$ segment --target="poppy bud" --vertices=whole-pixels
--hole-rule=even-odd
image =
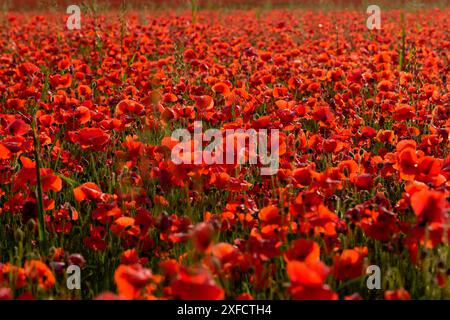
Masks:
[[[11,300],[13,299],[12,290],[9,288],[0,288],[0,300]]]
[[[16,242],[22,242],[24,238],[24,232],[19,228],[14,231],[14,237]]]
[[[28,219],[27,225],[26,223],[27,229],[30,232],[34,232],[36,230],[37,226],[37,224],[35,220],[31,219],[29,221]]]

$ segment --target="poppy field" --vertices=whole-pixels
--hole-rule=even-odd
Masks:
[[[443,5],[381,9],[381,29],[368,29],[366,6],[314,8],[289,4],[240,8],[203,6],[192,0],[190,6],[159,9],[97,6],[92,3],[81,5],[81,28],[68,30],[66,6],[49,6],[44,10],[22,10],[0,6],[0,299],[102,299],[263,300],[450,299],[450,63],[450,7]],[[201,121],[205,129],[279,130],[278,146],[270,149],[278,158],[275,174],[263,175],[261,159],[254,163],[174,163],[173,151],[178,142],[172,135],[177,128],[194,132],[194,122]],[[235,144],[235,151],[246,159],[252,157],[244,145]],[[182,156],[195,158],[194,152]]]

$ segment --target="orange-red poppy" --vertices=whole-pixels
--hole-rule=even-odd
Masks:
[[[99,187],[94,183],[90,182],[87,182],[74,189],[74,196],[76,201],[80,202],[86,200],[98,200],[102,197],[103,193]]]

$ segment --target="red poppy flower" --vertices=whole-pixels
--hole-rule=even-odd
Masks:
[[[140,258],[138,254],[138,252],[134,247],[133,249],[126,250],[120,257],[121,264],[125,265],[129,265],[138,264],[144,265],[149,260],[146,258]]]
[[[400,177],[405,180],[410,180],[414,179],[415,175],[417,174],[418,162],[418,161],[415,150],[411,148],[405,148],[399,153],[398,158],[398,164],[397,168],[399,169],[400,173]]]
[[[91,112],[88,107],[83,106],[79,106],[75,111],[74,116],[78,119],[78,123],[80,124],[84,124],[90,121],[91,117]]]
[[[74,133],[69,133],[69,135],[72,139],[73,142],[78,142],[82,149],[95,150],[100,150],[110,141],[110,136],[102,130],[98,128],[84,128]]]
[[[216,83],[212,88],[213,92],[220,94],[224,96],[228,96],[226,95],[230,94],[230,87],[226,84],[222,82],[218,82],[220,83]]]
[[[388,300],[410,300],[410,295],[408,291],[402,288],[394,291],[390,290],[387,290],[384,294],[385,299]]]
[[[144,114],[145,112],[145,106],[140,103],[132,100],[126,99],[119,102],[116,107],[116,115],[120,116],[121,115],[125,114],[126,115],[135,115],[140,116]]]
[[[311,240],[301,239],[297,239],[292,242],[288,249],[284,250],[284,257],[287,262],[295,261],[303,261],[307,263],[315,263],[319,261],[320,255],[320,249],[319,245],[315,242]]]
[[[159,267],[161,268],[163,274],[168,278],[172,278],[178,275],[178,274],[180,270],[180,266],[176,260],[174,259],[168,259],[170,260],[166,260],[159,263]]]
[[[194,227],[193,233],[192,237],[194,245],[197,251],[201,252],[205,252],[209,249],[212,242],[212,238],[214,234],[214,230],[210,223],[200,223]]]
[[[349,249],[345,250],[340,254],[336,255],[333,259],[333,274],[336,279],[341,280],[351,279],[359,277],[363,274],[363,260],[367,253],[367,248],[366,247],[362,248]]]
[[[32,162],[28,165],[24,165],[24,167],[17,173],[13,189],[16,190],[25,186],[27,183],[34,187],[37,183],[37,174],[34,162]],[[39,169],[40,174],[41,182],[43,192],[47,192],[51,190],[57,192],[62,191],[62,179],[56,175],[52,169],[44,168]],[[20,158],[25,161],[25,157]]]
[[[12,300],[13,298],[13,293],[11,288],[1,287],[0,288],[0,301],[5,300]]]
[[[411,197],[411,205],[418,219],[418,224],[444,223],[447,219],[446,208],[446,198],[444,193],[436,191],[430,190],[423,190],[414,193]]]
[[[32,279],[33,281],[38,283],[39,287],[45,290],[52,288],[55,284],[55,278],[53,274],[48,266],[42,262],[38,260],[32,260],[30,261],[26,261],[24,267],[25,272],[28,278]]]
[[[111,292],[104,292],[100,294],[93,300],[103,300],[110,301],[117,300],[121,300],[123,299],[119,296]]]
[[[247,293],[243,293],[239,295],[236,298],[237,301],[247,301],[254,300],[251,294]]]
[[[335,300],[338,298],[336,293],[329,289],[324,283],[329,273],[329,269],[322,262],[318,261],[309,263],[296,261],[292,261],[287,263],[287,272],[291,282],[291,286],[289,287],[289,291],[295,300]]]
[[[9,134],[18,136],[22,136],[28,133],[31,129],[30,125],[26,124],[23,120],[19,119],[17,119],[13,121],[7,126],[6,130]]]
[[[295,188],[296,187],[304,187],[309,186],[312,182],[312,177],[313,179],[312,173],[310,168],[301,168],[293,171],[292,175]]]
[[[4,264],[0,263],[0,285],[5,285],[19,289],[24,287],[26,284],[27,275],[24,269],[20,267],[6,263]]]
[[[86,98],[91,96],[92,94],[92,90],[89,86],[85,85],[79,85],[77,89],[78,95]]]
[[[120,237],[129,236],[137,236],[139,233],[139,226],[135,226],[135,219],[130,217],[121,217],[117,219],[116,219],[111,227],[111,231],[116,235]]]
[[[220,263],[221,263],[223,267],[225,263],[232,262],[238,255],[239,250],[234,246],[228,243],[222,242],[213,246],[211,252],[214,257],[218,259]]]
[[[142,289],[148,285],[153,278],[151,270],[145,268],[139,264],[135,264],[133,265],[120,265],[116,270],[114,275],[114,279],[117,286],[118,292],[120,296],[126,299],[135,299],[140,297]]]
[[[122,210],[115,203],[109,204],[111,203],[104,204],[106,203],[97,203],[97,208],[93,211],[92,216],[92,218],[99,221],[103,224],[107,224],[115,220],[121,216],[122,214]],[[93,195],[94,199],[97,195]],[[91,191],[87,191],[85,192],[89,192]]]
[[[353,179],[355,184],[359,189],[368,190],[372,189],[373,187],[373,178],[371,174],[366,173],[355,177]]]
[[[207,95],[202,95],[204,96],[194,96],[193,98],[196,103],[197,108],[200,110],[209,110],[213,109],[214,105],[214,101],[212,97]]]
[[[59,233],[68,233],[72,230],[73,224],[72,226],[72,221],[78,221],[78,213],[74,208],[69,205],[66,205],[48,215],[45,216],[45,220],[48,227],[51,231]]]
[[[0,144],[0,159],[3,160],[7,160],[11,158],[13,154],[12,153],[10,150],[1,143]]]
[[[318,261],[308,263],[304,262],[296,261],[292,261],[287,263],[287,272],[290,279],[292,283],[299,284],[307,286],[321,286],[327,278],[329,272],[329,268],[322,262]]]
[[[382,212],[373,211],[366,209],[365,212],[365,217],[361,221],[361,226],[367,236],[368,236],[381,241],[389,241],[393,236],[399,232],[398,220],[396,216],[392,213],[384,209]]]
[[[341,162],[340,162],[338,166],[339,171],[345,176],[347,177],[351,177],[358,169],[358,164],[353,160],[345,160]]]
[[[25,62],[18,66],[17,71],[18,73],[21,77],[35,74],[41,70],[34,64],[30,62]]]
[[[107,245],[105,239],[104,241],[105,235],[105,228],[101,226],[96,227],[92,225],[90,225],[90,235],[83,240],[84,245],[88,248],[95,251],[102,251],[106,249]]]
[[[224,290],[215,283],[210,273],[205,269],[198,267],[196,268],[182,268],[177,278],[173,281],[171,286],[172,290],[172,295],[176,298],[184,300],[222,300],[224,297]]]
[[[258,215],[259,219],[264,222],[268,224],[278,224],[282,218],[280,217],[278,208],[275,206],[271,205],[266,207],[262,208]]]
[[[87,182],[74,189],[74,196],[76,201],[80,202],[86,200],[91,200],[95,201],[101,199],[103,193],[99,187],[95,184],[91,182]]]

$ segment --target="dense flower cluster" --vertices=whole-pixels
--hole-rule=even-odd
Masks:
[[[367,30],[361,12],[262,11],[200,11],[197,23],[191,23],[191,12],[157,15],[102,13],[84,18],[82,30],[66,31],[63,15],[16,13],[4,14],[0,37],[0,261],[0,299],[61,298],[134,299],[275,299],[448,298],[448,259],[450,175],[450,108],[448,8],[416,12],[384,11],[382,30]],[[218,164],[173,164],[170,155],[175,143],[170,134],[179,127],[192,131],[195,120],[217,129],[279,129],[279,168],[275,176],[260,176],[260,165]],[[368,291],[365,280],[366,266],[377,265],[383,270],[383,290]],[[71,264],[82,268],[82,291],[72,292],[65,289],[66,269]],[[43,218],[47,247],[39,239],[40,214]]]

